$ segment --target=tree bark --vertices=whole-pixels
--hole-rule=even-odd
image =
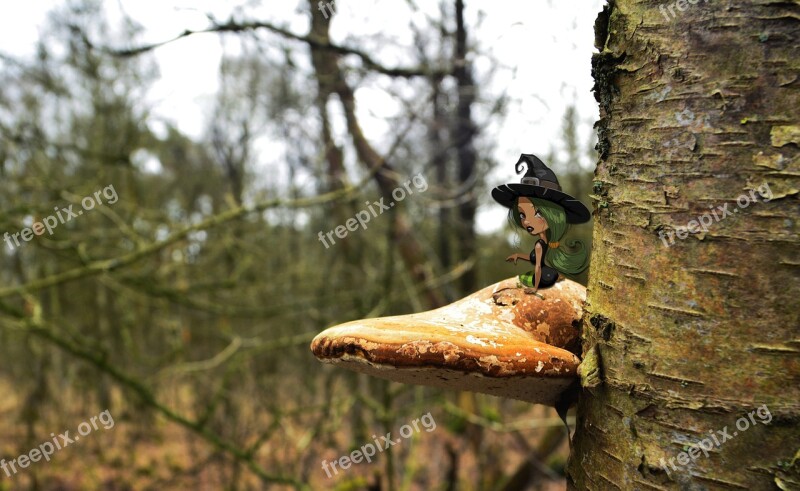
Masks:
[[[584,363],[581,369],[585,389],[579,401],[577,430],[568,469],[569,489],[799,489],[800,407],[800,342],[797,294],[800,290],[798,218],[800,120],[798,3],[769,0],[686,2],[617,0],[607,6],[595,25],[599,51],[593,58],[594,91],[602,113],[598,124],[600,159],[596,170],[594,244],[584,328]],[[706,228],[689,224],[700,217],[710,222]]]

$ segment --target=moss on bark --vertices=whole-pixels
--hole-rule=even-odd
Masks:
[[[592,353],[593,383],[582,392],[578,410],[578,425],[568,470],[570,489],[800,489],[796,456],[800,448],[800,238],[798,234],[800,175],[800,58],[800,3],[781,1],[715,1],[685,2],[617,0],[608,6],[595,23],[598,52],[593,59],[596,97],[602,114],[598,124],[600,156],[594,186],[597,202],[587,310],[584,320],[584,354]],[[702,443],[710,441],[714,447],[702,453]],[[682,466],[683,451],[690,460]]]

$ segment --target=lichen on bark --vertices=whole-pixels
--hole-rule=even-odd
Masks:
[[[583,322],[585,357],[591,353],[592,367],[580,367],[584,382],[568,475],[570,489],[800,489],[796,455],[800,448],[800,256],[798,229],[800,174],[798,128],[800,124],[800,3],[783,1],[699,2],[679,2],[618,0],[610,3],[595,23],[598,52],[592,62],[601,119],[597,124],[600,155],[595,180],[595,226],[587,308]],[[681,466],[676,459],[726,427],[732,437]],[[769,425],[752,412],[764,407],[770,412]],[[742,416],[750,421],[745,431],[735,429]],[[698,226],[703,216],[712,217],[707,227]],[[589,385],[584,372],[594,374]]]

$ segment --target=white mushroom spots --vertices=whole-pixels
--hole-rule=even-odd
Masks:
[[[320,360],[394,381],[473,391],[532,402],[554,405],[560,395],[577,377],[579,333],[573,325],[583,312],[573,310],[570,306],[581,305],[585,298],[585,288],[568,280],[561,281],[540,295],[531,295],[518,288],[516,278],[500,282],[442,308],[421,313],[356,321],[329,328],[318,335],[312,343],[312,351]]]

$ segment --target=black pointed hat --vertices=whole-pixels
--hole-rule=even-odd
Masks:
[[[493,189],[491,193],[493,198],[499,203],[507,208],[511,208],[517,198],[522,197],[537,198],[547,200],[562,206],[566,213],[566,219],[568,223],[583,223],[589,221],[591,216],[589,210],[582,202],[563,192],[556,176],[539,158],[532,154],[522,154],[519,160],[515,165],[515,169],[518,174],[522,172],[522,163],[527,164],[528,168],[520,183],[511,183],[498,186]]]

